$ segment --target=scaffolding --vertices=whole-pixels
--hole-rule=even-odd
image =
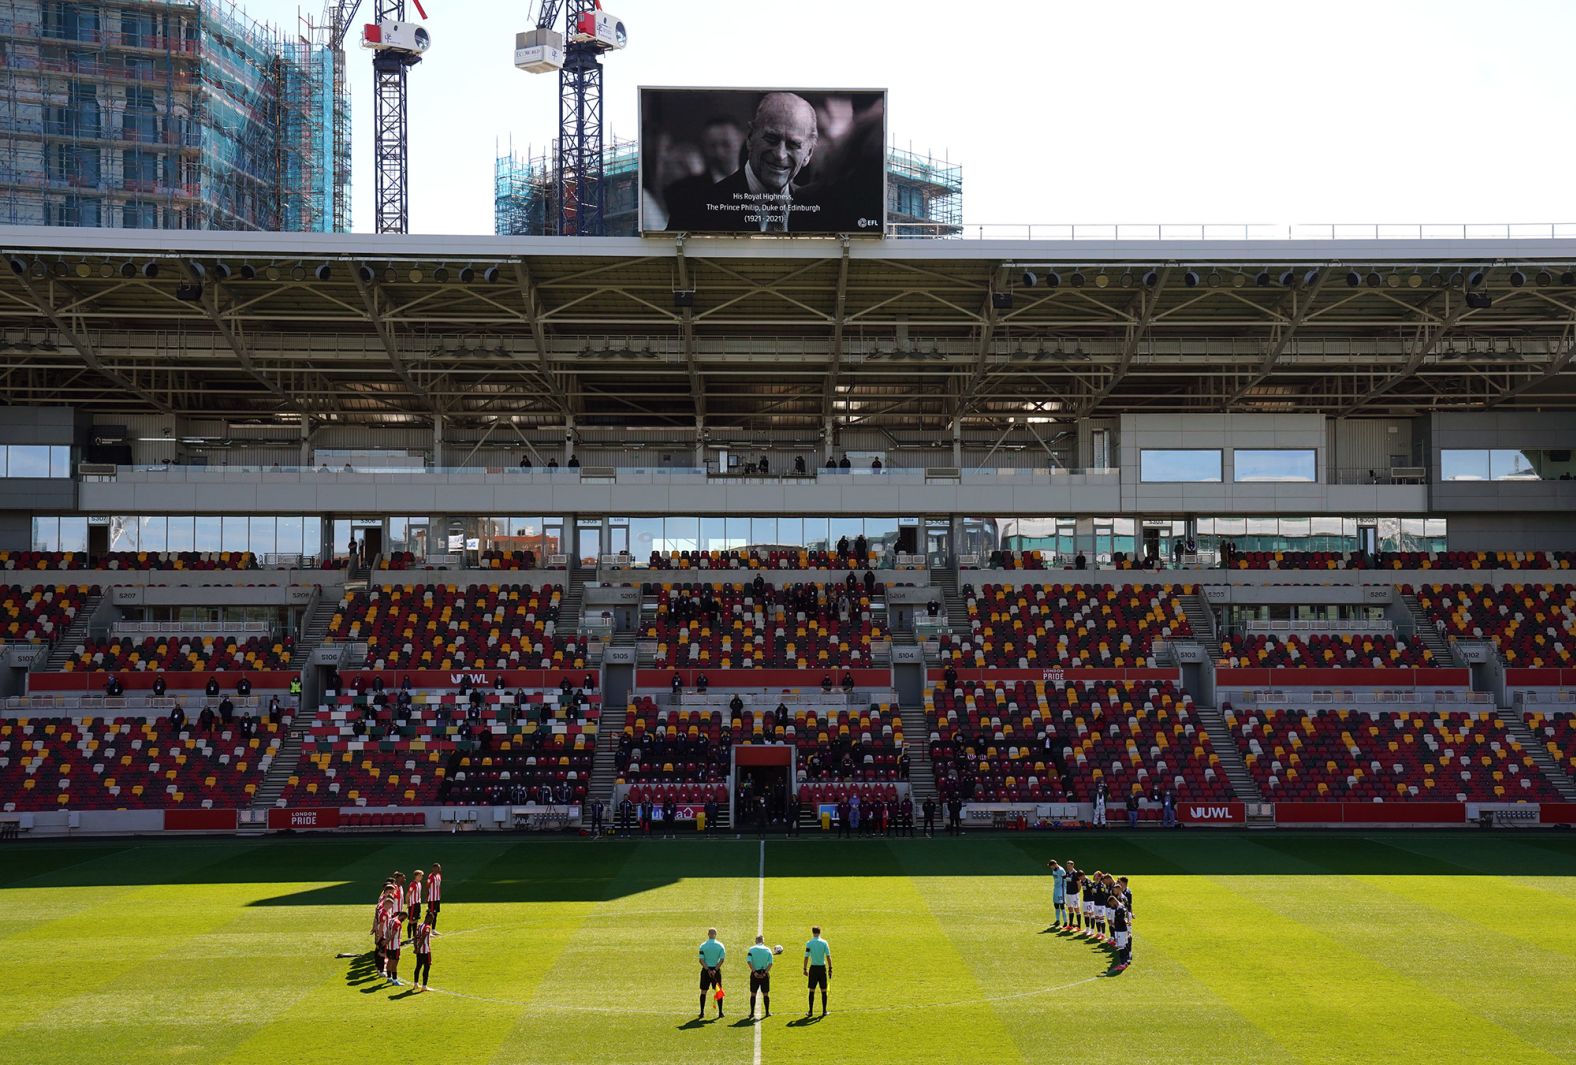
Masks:
[[[0,0],[0,222],[8,224],[188,229],[334,231],[337,201],[348,193],[348,175],[334,165],[334,130],[344,104],[336,98],[332,54],[324,41],[283,35],[278,29],[252,21],[226,0]]]
[[[904,150],[890,149],[887,162],[888,235],[902,237],[951,237],[962,233],[962,166]],[[556,235],[556,153],[517,153],[512,150],[497,156],[495,163],[495,234],[505,236]],[[637,142],[614,139],[604,154],[606,190],[605,229],[606,236],[636,236],[640,193]]]
[[[557,166],[559,155],[556,143],[551,153],[516,152],[512,150],[498,156],[495,163],[495,234],[500,235],[558,235]],[[604,147],[604,233],[608,236],[633,236],[637,233],[639,197],[639,163],[637,142],[614,137]]]
[[[887,235],[899,237],[955,237],[962,233],[962,177],[960,164],[891,147],[887,159]]]

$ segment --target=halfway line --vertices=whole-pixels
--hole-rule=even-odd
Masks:
[[[764,935],[764,896],[765,874],[765,842],[763,838],[759,845],[757,935]],[[754,1026],[753,1037],[754,1048],[753,1055],[753,1065],[761,1065],[761,1048],[762,1040],[761,1023],[757,1022]]]

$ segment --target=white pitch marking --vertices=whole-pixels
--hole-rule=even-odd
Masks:
[[[764,896],[765,874],[765,843],[764,839],[760,841],[758,883],[757,935],[764,935]],[[762,1025],[758,1020],[754,1025],[754,1042],[753,1065],[761,1065]]]

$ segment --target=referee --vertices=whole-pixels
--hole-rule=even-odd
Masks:
[[[804,972],[808,979],[808,1002],[806,1018],[813,1017],[815,992],[818,986],[821,992],[822,1016],[827,1014],[827,993],[832,967],[831,951],[829,945],[821,936],[820,926],[812,926],[812,939],[806,942],[804,961]]]
[[[764,944],[764,935],[756,935],[754,943],[747,952],[746,958],[750,973],[750,1018],[755,1018],[755,1005],[757,993],[761,995],[763,1006],[763,1019],[770,1016],[770,972],[774,958],[773,951]]]
[[[704,1019],[707,990],[714,988],[721,989],[722,977],[722,967],[726,954],[725,946],[716,939],[717,932],[715,928],[709,928],[707,938],[698,948],[698,958],[700,967],[699,990],[700,1011],[697,1019]],[[716,1001],[717,1009],[717,1016],[720,1020],[724,1015],[722,997],[718,997]]]

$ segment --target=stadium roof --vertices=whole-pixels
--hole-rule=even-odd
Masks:
[[[819,426],[827,419],[909,429],[1150,411],[1220,411],[1403,415],[1439,410],[1576,408],[1576,239],[1082,241],[529,238],[173,232],[7,227],[0,238],[10,269],[0,269],[0,380],[9,403],[80,405],[99,412],[160,412],[381,424],[517,417],[522,424],[638,425]]]

